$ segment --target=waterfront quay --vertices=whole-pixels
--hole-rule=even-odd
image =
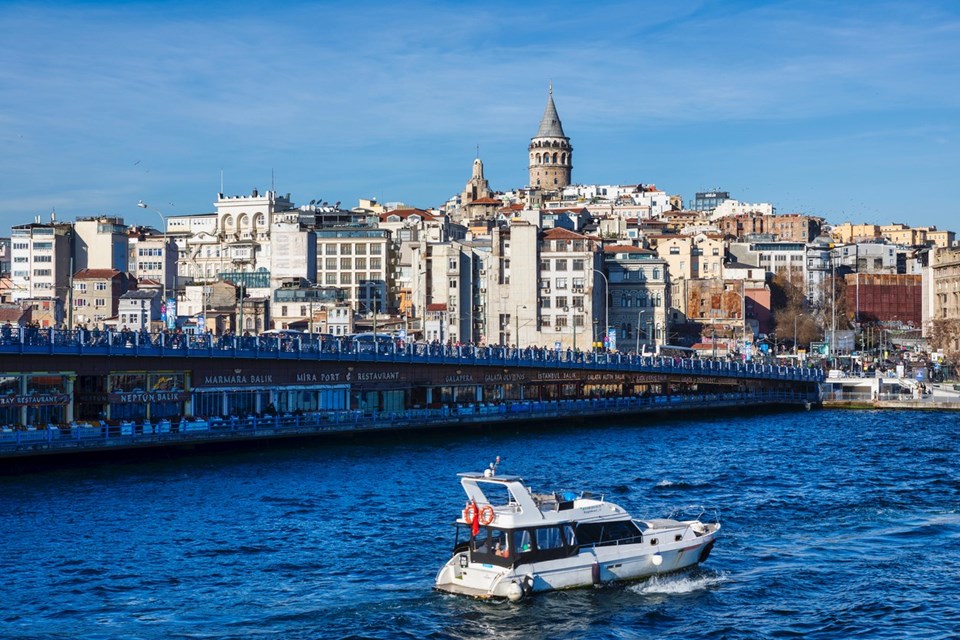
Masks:
[[[0,456],[32,456],[111,448],[145,447],[380,430],[431,428],[510,421],[576,418],[657,411],[703,411],[721,407],[808,406],[819,401],[820,370],[735,361],[653,357],[617,353],[385,342],[376,343],[289,336],[221,336],[134,332],[64,332],[21,329],[0,342]]]

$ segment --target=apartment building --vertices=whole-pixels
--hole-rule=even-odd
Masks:
[[[73,279],[73,321],[75,326],[83,326],[87,328],[104,328],[107,320],[118,317],[121,296],[136,288],[136,282],[130,274],[113,269],[97,269],[87,268],[76,272]]]
[[[56,298],[66,300],[74,264],[72,254],[74,235],[74,225],[53,222],[47,223],[34,223],[14,226],[11,230],[11,297],[14,301],[26,298]]]
[[[391,269],[394,256],[389,230],[374,228],[333,228],[315,230],[317,246],[316,259],[318,284],[329,287],[338,287],[344,290],[346,302],[352,306],[361,314],[389,311],[388,291],[391,285]]]
[[[669,334],[668,322],[669,292],[668,264],[653,251],[630,245],[612,245],[603,248],[605,270],[609,283],[609,294],[603,320],[616,333],[616,349],[623,351],[649,349],[658,344],[663,344]]]

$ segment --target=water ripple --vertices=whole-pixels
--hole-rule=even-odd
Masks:
[[[960,483],[955,464],[960,446],[953,414],[825,411],[811,413],[621,424],[588,428],[563,426],[310,445],[297,449],[235,453],[0,479],[0,532],[5,602],[0,631],[2,638],[436,638],[563,638],[640,639],[668,637],[767,638],[949,638],[960,628],[954,585],[960,583]],[[454,473],[481,468],[501,454],[506,472],[521,474],[538,489],[589,490],[621,504],[639,517],[660,517],[695,504],[720,511],[725,528],[707,564],[695,571],[633,583],[541,595],[523,603],[481,602],[434,593],[431,580],[453,545],[453,521],[464,499]]]

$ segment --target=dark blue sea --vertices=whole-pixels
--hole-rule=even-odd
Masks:
[[[337,442],[106,465],[0,478],[0,638],[498,638],[954,638],[960,635],[960,422],[959,413],[814,411],[768,415],[720,416],[587,426],[522,427]],[[636,583],[540,595],[519,604],[474,601],[431,591],[433,578],[453,547],[453,523],[465,500],[455,473],[480,470],[500,454],[502,473],[518,473],[539,490],[591,490],[643,517],[664,516],[680,506],[703,505],[719,512],[724,531],[707,563],[694,571]]]

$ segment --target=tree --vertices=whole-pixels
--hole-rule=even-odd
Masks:
[[[955,365],[960,364],[960,320],[954,319],[934,319],[931,324],[930,343],[932,348],[936,350],[941,350],[950,364]]]
[[[795,336],[797,345],[809,345],[811,341],[820,340],[823,336],[823,332],[814,312],[809,307],[808,302],[801,285],[797,282],[798,278],[783,274],[776,274],[771,284],[771,304],[774,323],[774,331],[782,343],[792,343]]]

